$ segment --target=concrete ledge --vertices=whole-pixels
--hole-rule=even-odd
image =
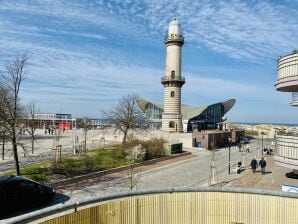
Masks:
[[[110,169],[101,171],[99,171],[88,174],[77,176],[70,178],[65,179],[58,181],[48,183],[48,185],[53,186],[51,187],[56,187],[74,182],[83,180],[94,177],[103,176],[109,174],[126,170],[130,168],[130,165],[126,165],[128,166],[123,166]],[[189,155],[192,153],[190,152],[183,152],[181,153],[172,155],[150,160],[135,164],[136,167],[140,167],[138,166],[153,164],[159,162],[176,158],[184,156]]]
[[[274,158],[275,163],[281,166],[291,169],[298,169],[298,160],[289,158],[287,158],[277,155],[275,155]]]

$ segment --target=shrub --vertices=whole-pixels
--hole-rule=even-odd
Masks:
[[[73,175],[84,173],[85,165],[84,159],[77,158],[79,159],[73,158],[66,158],[61,160],[63,161],[60,163],[52,163],[50,168],[52,173],[55,174],[62,174],[68,177],[75,176]]]
[[[31,179],[39,182],[43,182],[47,181],[48,173],[48,169],[49,168],[45,167],[31,166],[33,167],[28,167],[21,170],[22,175]]]
[[[84,159],[84,163],[86,172],[90,172],[94,171],[95,167],[95,161],[94,157],[88,156],[87,155]]]
[[[163,143],[165,142],[164,139],[152,138],[154,139],[151,139],[142,143],[142,147],[145,148],[146,151],[145,156],[145,160],[146,160],[163,157],[164,156]]]

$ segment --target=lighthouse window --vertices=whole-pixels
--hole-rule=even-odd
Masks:
[[[173,91],[171,91],[171,97],[175,97],[175,92]]]
[[[175,122],[174,121],[170,121],[169,124],[169,128],[175,128]]]
[[[175,77],[175,71],[173,69],[171,72],[171,78],[174,79]]]

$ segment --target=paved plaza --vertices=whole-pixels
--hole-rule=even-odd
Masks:
[[[267,174],[262,176],[260,172],[252,173],[249,165],[252,158],[260,153],[257,149],[260,144],[256,141],[252,141],[249,153],[239,152],[238,148],[231,148],[231,163],[233,167],[241,160],[244,161],[245,170],[238,175],[233,171],[229,176],[228,171],[228,149],[222,149],[216,150],[215,155],[216,176],[218,183],[213,187],[226,187],[224,186],[235,187],[254,188],[276,190],[281,191],[282,184],[293,185],[298,185],[298,180],[286,178],[284,173],[292,171],[276,166],[274,163],[272,155],[264,156],[267,162]],[[141,172],[138,180],[137,189],[144,189],[184,187],[208,186],[209,172],[212,159],[212,152],[195,149],[186,149],[192,152],[192,156],[183,160],[160,166]],[[64,190],[63,193],[71,197],[69,202],[79,201],[84,198],[92,197],[96,195],[105,195],[118,192],[128,191],[126,174],[123,172],[111,176],[110,178],[104,179],[88,187],[85,187],[79,190],[71,189]]]
[[[195,148],[184,148],[184,150],[192,153],[192,157],[182,161],[172,163],[141,172],[137,187],[140,189],[168,187],[187,187],[201,185],[207,185],[210,171],[210,166],[212,162],[212,152]],[[215,178],[221,186],[229,186],[266,187],[270,189],[280,190],[281,182],[297,185],[296,180],[285,178],[284,173],[291,171],[275,165],[271,155],[266,158],[268,165],[268,171],[273,171],[260,179],[260,177],[256,178],[259,173],[251,174],[250,170],[246,170],[237,176],[232,168],[233,174],[228,175],[228,148],[224,148],[215,150],[215,168],[216,166]],[[45,134],[43,129],[39,129],[36,133],[37,139],[35,145],[35,152],[32,156],[30,149],[30,143],[29,136],[24,136],[23,140],[27,152],[26,153],[20,148],[19,150],[21,165],[26,165],[29,163],[34,163],[39,161],[53,158],[53,152],[52,148],[56,137],[52,135]],[[104,144],[108,144],[121,141],[121,136],[117,135],[112,129],[104,130],[97,129],[88,131],[87,138],[87,147],[90,149],[95,148]],[[239,152],[238,147],[231,147],[231,167],[233,168],[241,160],[243,166],[248,168],[251,160],[255,156],[260,157],[261,142],[257,140],[252,140],[249,153],[245,152]],[[97,186],[91,186],[87,191],[100,194],[127,190],[125,176],[111,181],[104,181]],[[84,139],[84,135],[83,130],[68,130],[61,134],[60,144],[62,144],[63,154],[73,154],[74,148],[74,141],[77,137],[78,143]],[[6,147],[5,160],[0,160],[0,172],[14,168],[13,157],[8,143]],[[269,142],[264,141],[264,146],[269,144]],[[102,138],[105,138],[105,142],[103,142]],[[254,179],[250,175],[255,175]],[[280,173],[283,175],[278,175]],[[98,188],[101,190],[96,190]]]
[[[297,180],[286,178],[284,173],[292,171],[282,167],[276,166],[273,160],[273,156],[266,156],[268,173],[263,176],[258,172],[253,174],[250,169],[250,162],[252,158],[256,156],[260,159],[260,151],[261,145],[259,140],[252,140],[250,147],[250,152],[240,152],[238,147],[231,147],[231,174],[228,173],[229,149],[225,148],[215,150],[215,171],[214,180],[218,181],[217,187],[233,186],[238,187],[263,188],[275,190],[281,190],[281,184],[298,185]],[[193,148],[184,148],[184,150],[192,153],[192,156],[166,163],[161,163],[144,171],[140,168],[138,180],[137,189],[146,189],[159,188],[182,187],[207,186],[209,181],[210,169],[212,162],[212,152],[201,149]],[[62,192],[71,197],[69,201],[76,201],[82,198],[91,197],[94,195],[103,195],[128,190],[127,183],[127,174],[124,172],[116,174],[111,178],[103,177],[101,181],[86,187],[70,189],[63,189]],[[32,155],[29,151],[26,157],[20,152],[21,165],[25,165],[39,161],[53,158],[52,146],[55,136],[45,135],[43,131],[38,129],[35,153]],[[103,145],[102,138],[105,137],[105,144],[116,142],[120,142],[121,138],[111,130],[89,130],[87,137],[87,145],[89,149]],[[83,134],[83,130],[69,130],[62,133],[61,142],[64,154],[73,154],[74,139],[78,136],[79,141],[84,138]],[[0,171],[3,171],[14,168],[12,155],[7,152],[4,161],[1,161]],[[234,168],[240,160],[246,169],[237,176]],[[30,146],[28,142],[27,149],[30,150]]]

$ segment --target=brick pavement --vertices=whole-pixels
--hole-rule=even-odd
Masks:
[[[125,169],[124,171],[114,172],[116,173],[111,173],[106,175],[79,181],[74,183],[68,184],[58,187],[56,187],[56,190],[60,193],[65,193],[71,191],[77,190],[92,186],[104,182],[108,182],[112,181],[116,179],[123,178],[127,176],[127,172]],[[183,156],[170,159],[157,162],[150,164],[143,165],[140,167],[134,168],[137,169],[139,173],[140,172],[144,172],[150,170],[160,167],[166,166],[166,165],[190,159],[195,157],[194,155],[190,154],[189,155],[185,155]]]
[[[267,163],[266,170],[266,174],[262,175],[259,169],[255,174],[253,173],[251,169],[248,169],[244,171],[242,175],[240,175],[236,178],[230,182],[228,186],[237,187],[255,188],[260,189],[264,189],[281,191],[282,186],[283,184],[295,186],[298,186],[298,180],[296,179],[287,178],[285,175],[287,172],[291,172],[292,170],[279,166],[276,165],[273,159],[273,155],[269,155],[264,157]]]

